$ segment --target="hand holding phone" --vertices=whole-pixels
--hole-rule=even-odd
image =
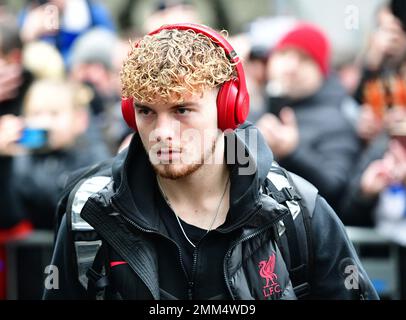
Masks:
[[[48,131],[44,129],[38,128],[31,128],[27,127],[23,129],[22,134],[19,140],[18,141],[19,144],[26,148],[31,150],[40,149],[44,148],[48,143]]]

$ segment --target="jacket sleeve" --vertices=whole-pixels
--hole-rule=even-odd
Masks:
[[[54,273],[53,285],[52,288],[47,288],[47,281],[45,281],[45,285],[43,297],[44,300],[62,300],[85,299],[87,298],[85,289],[81,285],[78,280],[76,269],[74,265],[74,260],[73,245],[70,240],[68,228],[66,220],[66,215],[64,215],[61,222],[55,244],[51,265],[53,270],[57,270],[57,273]]]
[[[311,229],[314,256],[312,277],[311,278],[311,297],[314,299],[379,299],[377,294],[361,263],[353,246],[347,235],[343,225],[333,210],[323,198],[318,195],[311,223]]]

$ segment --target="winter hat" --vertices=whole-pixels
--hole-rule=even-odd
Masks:
[[[330,55],[330,43],[324,32],[319,28],[313,25],[306,23],[300,23],[290,30],[276,45],[271,52],[276,52],[283,49],[292,48],[301,50],[313,59],[319,67],[323,75],[326,77],[329,73]]]
[[[82,63],[99,63],[105,66],[105,68],[109,70],[113,68],[112,64],[115,45],[117,44],[117,36],[111,31],[102,27],[95,27],[86,32],[75,40],[68,58],[68,67],[71,68]]]

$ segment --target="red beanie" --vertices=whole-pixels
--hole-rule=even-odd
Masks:
[[[330,44],[328,39],[324,32],[319,28],[313,25],[306,23],[300,23],[285,35],[275,46],[272,51],[273,52],[288,48],[293,48],[301,50],[312,58],[316,62],[325,77],[329,73],[330,57]]]

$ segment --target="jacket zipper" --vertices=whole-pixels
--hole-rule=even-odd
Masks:
[[[199,246],[203,239],[206,237],[207,233],[196,243],[196,246],[193,253],[193,261],[192,265],[191,276],[189,282],[188,296],[189,300],[193,300],[193,293],[195,281],[196,274],[197,262],[198,253],[200,246]]]
[[[226,283],[227,288],[233,300],[235,300],[236,299],[231,289],[230,284],[228,277],[227,270],[227,264],[228,260],[231,256],[231,253],[234,248],[244,242],[256,237],[269,229],[273,226],[285,216],[287,214],[283,214],[285,215],[279,217],[268,224],[259,230],[251,234],[244,237],[233,243],[233,244],[228,250],[225,256],[223,266],[224,275],[224,279]],[[261,205],[253,214],[256,214],[262,207]]]
[[[199,248],[197,244],[196,247],[194,250],[193,257],[193,261],[191,274],[191,278],[189,279],[188,298],[189,300],[193,300],[194,281],[195,275],[196,266],[197,262],[198,248]]]
[[[193,287],[193,283],[189,277],[184,267],[184,265],[181,250],[177,243],[175,241],[168,237],[160,233],[153,230],[147,229],[141,227],[133,221],[121,213],[122,211],[113,202],[110,198],[109,202],[112,208],[119,213],[121,218],[134,227],[138,230],[142,232],[153,234],[160,236],[174,244],[178,250],[179,256],[179,261],[182,269],[188,282],[189,286],[188,295],[190,295],[191,287],[191,282]]]

